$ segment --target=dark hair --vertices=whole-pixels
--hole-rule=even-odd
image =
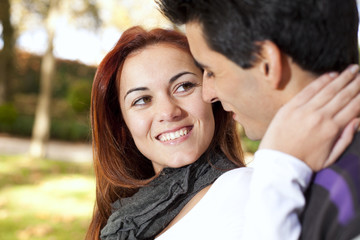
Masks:
[[[154,44],[164,43],[191,54],[189,48],[186,37],[181,33],[171,30],[157,29],[146,31],[140,27],[133,27],[124,32],[115,46],[105,57],[99,65],[93,83],[91,99],[91,118],[93,149],[93,157],[96,180],[96,202],[91,223],[87,232],[86,239],[99,239],[99,234],[111,213],[111,203],[118,199],[131,196],[142,186],[148,183],[155,175],[151,162],[139,152],[122,117],[118,96],[117,82],[120,78],[123,64],[127,57],[132,53]],[[243,155],[235,124],[230,114],[224,111],[220,103],[215,103],[213,107],[215,122],[215,130],[214,137],[208,150],[222,151],[226,157],[239,166],[243,166]]]
[[[163,14],[176,24],[183,24],[193,21],[199,23],[202,27],[204,37],[210,48],[222,54],[243,68],[251,68],[258,57],[260,52],[259,42],[269,40],[275,43],[281,51],[289,56],[300,66],[305,70],[318,74],[333,70],[340,71],[344,69],[351,63],[358,63],[358,43],[357,39],[358,19],[356,0],[229,0],[156,0]]]

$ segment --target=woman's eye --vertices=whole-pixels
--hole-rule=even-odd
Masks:
[[[186,92],[190,90],[196,86],[197,86],[197,84],[190,82],[183,82],[185,83],[181,83],[176,89],[176,92]]]
[[[149,96],[145,96],[147,97],[142,97],[135,100],[132,104],[132,106],[139,106],[144,105],[150,102],[151,101],[151,97]]]

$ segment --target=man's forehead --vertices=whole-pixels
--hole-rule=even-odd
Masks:
[[[202,61],[201,56],[205,54],[207,52],[211,50],[208,46],[207,42],[203,36],[203,32],[200,24],[196,22],[190,22],[185,25],[186,32],[186,36],[187,36],[190,47],[190,49],[193,55],[197,61],[200,66],[202,64],[201,59]]]
[[[195,21],[192,21],[185,24],[185,31],[187,36],[194,37],[203,37],[203,32],[202,25],[199,23]]]

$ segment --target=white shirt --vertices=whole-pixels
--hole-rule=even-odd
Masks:
[[[255,153],[253,166],[254,170],[250,187],[250,193],[246,213],[246,218],[243,236],[246,239],[288,240],[299,239],[301,229],[301,225],[299,219],[299,214],[303,211],[305,204],[305,198],[303,194],[310,182],[312,174],[312,170],[302,161],[290,155],[278,151],[266,149],[262,149]]]
[[[259,150],[255,155],[252,167],[234,169],[225,173],[216,180],[201,200],[182,218],[170,228],[156,239],[161,240],[169,239],[174,240],[179,239],[224,239],[229,240],[234,239],[297,239],[300,233],[301,227],[297,216],[302,210],[305,204],[303,192],[309,183],[312,173],[310,168],[303,162],[289,155],[273,150]]]

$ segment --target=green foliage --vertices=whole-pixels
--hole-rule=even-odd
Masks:
[[[242,147],[243,151],[249,153],[255,153],[259,147],[260,141],[255,141],[251,140],[247,137],[243,128],[239,123],[237,126],[237,131],[240,136]]]
[[[69,119],[63,118],[65,119],[52,118],[51,123],[50,135],[52,139],[56,139],[70,141],[88,141],[91,137],[90,131],[90,127],[88,121],[82,121],[73,119]],[[14,135],[21,136],[30,137],[32,133],[32,129],[34,121],[34,116],[30,115],[18,115],[17,119],[16,119],[12,125],[0,124],[0,132],[10,133]]]
[[[85,123],[73,120],[57,119],[52,119],[51,129],[50,130],[50,134],[51,138],[61,139],[64,140],[77,141],[86,140],[90,139],[90,128],[88,123]]]
[[[41,65],[41,58],[42,57],[23,52],[17,52],[16,57],[16,69],[12,86],[14,93],[34,94],[38,94],[39,90],[40,69]],[[85,80],[91,83],[93,78],[95,74],[96,68],[91,66],[87,66],[78,62],[56,59],[56,74],[52,82],[53,86],[53,97],[58,98],[66,98],[68,91],[69,86],[73,83],[79,81]]]
[[[24,115],[19,114],[15,122],[11,125],[4,125],[0,126],[0,131],[10,133],[15,135],[24,136],[31,136],[33,123],[34,123],[34,119],[32,116]]]
[[[85,80],[81,80],[83,81],[79,81],[75,82],[70,86],[67,98],[70,105],[76,113],[87,112],[90,108],[91,94],[91,90],[92,86],[90,82]]]
[[[257,150],[259,146],[260,142],[261,141],[253,141],[246,137],[247,136],[242,136],[242,142],[243,148],[245,152],[255,153]]]
[[[61,60],[56,59],[56,74],[52,82],[53,88],[51,104],[51,124],[50,137],[54,139],[76,141],[88,141],[90,137],[89,115],[91,90],[92,80],[95,74],[96,68],[72,61]],[[32,130],[39,89],[39,85],[41,61],[42,57],[19,51],[15,55],[17,65],[12,84],[13,98],[13,102],[8,105],[0,107],[0,132],[19,136],[30,137],[32,133]]]
[[[91,84],[95,74],[96,68],[84,65],[76,62],[64,61],[57,61],[57,69],[56,76],[54,80],[53,96],[57,98],[66,98],[70,90],[69,89],[73,84],[79,81],[85,81]]]
[[[11,104],[7,103],[7,104],[0,105],[0,125],[12,125],[16,120],[18,115],[17,111],[14,106],[15,105]]]

